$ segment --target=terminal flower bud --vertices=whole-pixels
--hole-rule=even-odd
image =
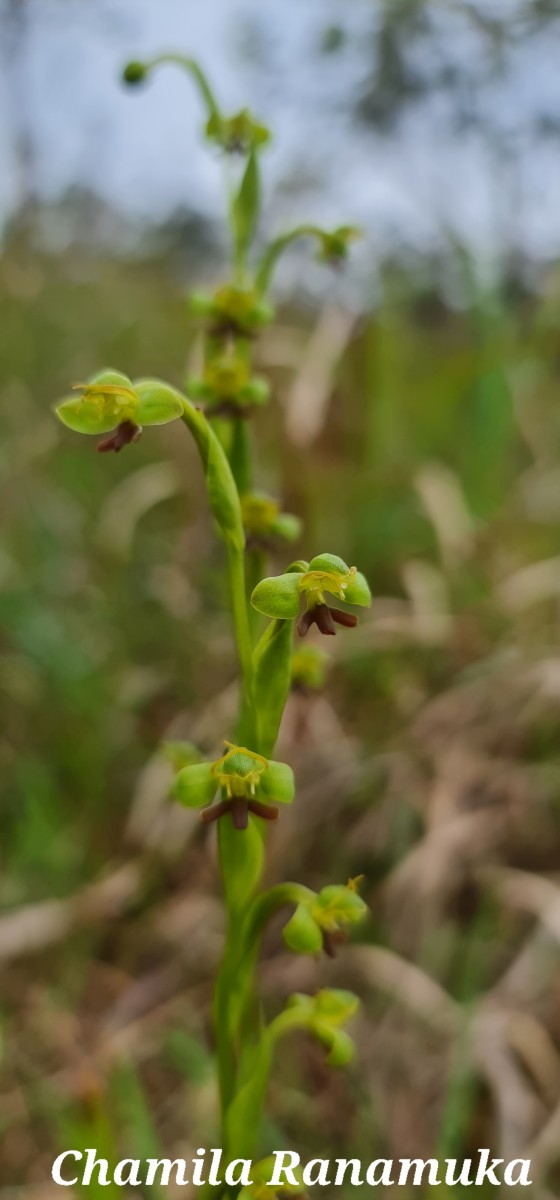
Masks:
[[[251,599],[254,607],[264,615],[277,619],[293,619],[298,616],[302,597],[305,601],[305,610],[298,621],[297,629],[300,636],[304,636],[315,623],[322,634],[335,635],[335,623],[353,628],[357,623],[357,616],[327,604],[326,595],[333,596],[350,604],[366,607],[371,603],[371,593],[365,577],[354,567],[349,567],[338,555],[322,554],[312,559],[310,563],[299,563],[283,575],[266,578],[259,583],[253,591]]]
[[[214,763],[205,762],[184,766],[176,776],[172,790],[174,797],[187,807],[202,808],[201,818],[204,823],[211,823],[229,812],[235,829],[242,830],[247,828],[250,814],[266,820],[276,820],[279,811],[273,804],[290,804],[296,791],[292,769],[285,764],[269,760],[244,747],[225,741],[226,753]],[[221,795],[217,803],[211,804],[217,792]]]
[[[148,73],[147,67],[141,61],[131,61],[124,67],[122,75],[123,81],[128,85],[135,86],[144,82]]]

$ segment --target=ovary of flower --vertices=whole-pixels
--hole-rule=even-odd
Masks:
[[[266,769],[268,764],[265,758],[243,747],[238,746],[226,741],[227,751],[212,767],[212,773],[216,778],[219,786],[224,788],[228,799],[235,797],[254,797],[262,774]],[[247,770],[239,771],[225,769],[237,755],[240,759],[244,756],[249,760]],[[250,767],[249,762],[255,763]]]
[[[354,565],[344,574],[317,570],[303,573],[300,583],[300,591],[306,594],[309,609],[320,604],[325,604],[325,591],[339,599],[344,600],[344,595],[349,583],[353,580],[356,574],[357,569]]]

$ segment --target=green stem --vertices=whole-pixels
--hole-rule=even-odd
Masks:
[[[297,906],[299,903],[315,899],[315,893],[304,885],[292,882],[286,882],[274,886],[257,897],[253,902],[247,914],[243,932],[243,938],[244,952],[249,953],[258,944],[271,917],[282,907],[289,905]]]
[[[175,53],[164,53],[155,57],[144,64],[146,69],[150,71],[162,65],[176,65],[188,72],[195,81],[206,105],[209,116],[221,121],[221,113],[215,97],[205,75],[198,64],[194,59]]]
[[[313,237],[319,239],[323,236],[323,232],[319,226],[311,224],[302,224],[275,239],[267,248],[257,268],[255,278],[255,290],[261,296],[265,295],[270,286],[275,267],[282,254],[290,244],[303,237]]]

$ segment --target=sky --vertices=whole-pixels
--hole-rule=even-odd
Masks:
[[[519,37],[503,61],[490,50],[479,29],[446,0],[433,0],[433,37],[410,42],[409,61],[419,78],[434,81],[443,68],[460,79],[457,95],[437,87],[405,109],[396,127],[380,133],[356,121],[355,111],[375,63],[375,33],[380,11],[379,0],[254,0],[4,0],[0,5],[0,218],[15,210],[27,188],[49,201],[78,185],[91,188],[132,222],[160,222],[181,207],[214,219],[221,215],[223,163],[202,143],[202,108],[191,82],[177,70],[159,71],[144,89],[126,90],[118,80],[123,61],[173,49],[197,56],[212,78],[226,110],[248,105],[274,127],[274,142],[267,156],[266,218],[273,230],[311,216],[327,224],[356,223],[366,227],[378,258],[394,245],[427,253],[435,252],[443,237],[455,236],[486,258],[513,249],[540,261],[556,256],[560,247],[560,139],[552,129],[560,117],[560,23]],[[334,25],[343,32],[342,47],[336,54],[324,52],[325,31]],[[514,11],[517,0],[479,2],[483,15]]]

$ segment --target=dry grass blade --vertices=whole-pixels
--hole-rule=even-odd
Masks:
[[[411,963],[389,950],[376,946],[354,948],[348,952],[347,959],[349,965],[358,969],[364,981],[374,988],[384,991],[400,1003],[423,1023],[445,1037],[455,1037],[464,1025],[460,1009],[446,991],[415,964]]]

